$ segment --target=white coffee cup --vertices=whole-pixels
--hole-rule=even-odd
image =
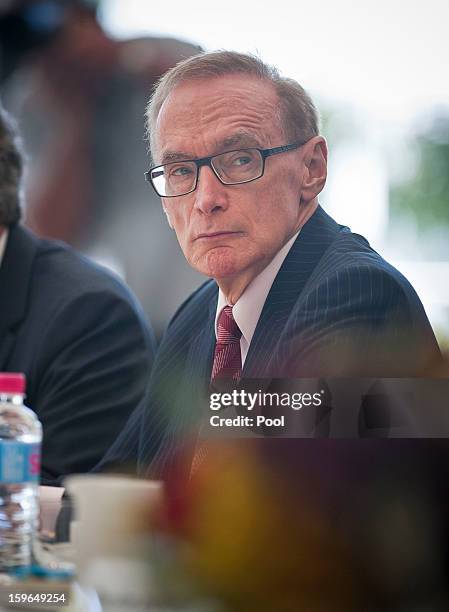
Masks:
[[[137,558],[145,553],[142,549],[150,532],[150,519],[160,506],[162,499],[162,482],[135,479],[123,476],[86,474],[69,476],[65,479],[64,483],[69,493],[73,498],[76,519],[71,528],[71,541],[74,547],[75,558],[80,578],[85,576],[90,561],[107,557],[120,557]]]

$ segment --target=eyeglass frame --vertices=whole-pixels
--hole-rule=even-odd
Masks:
[[[199,171],[201,167],[208,166],[212,170],[219,181],[224,185],[233,185],[246,184],[259,179],[264,175],[265,165],[265,161],[267,157],[297,149],[304,145],[308,140],[302,142],[294,143],[271,148],[263,149],[252,147],[241,148],[221,153],[206,157],[195,159],[187,159],[159,164],[152,167],[144,173],[145,180],[149,182],[158,196],[164,198],[170,198],[181,197],[189,194],[195,191],[197,187],[199,178]],[[248,150],[257,150],[260,154],[262,158],[262,165],[261,174],[254,178],[244,181],[227,183],[223,181],[212,164],[213,159],[222,155]],[[193,162],[196,166],[196,179],[193,188],[186,192],[181,194],[164,196],[159,193],[156,188],[151,177],[151,172],[157,169],[170,164],[184,163]]]

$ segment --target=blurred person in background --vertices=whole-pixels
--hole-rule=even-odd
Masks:
[[[173,317],[159,349],[148,394],[98,468],[114,463],[138,461],[140,472],[159,475],[182,448],[183,440],[197,438],[201,420],[207,415],[207,386],[220,390],[223,381],[243,384],[244,379],[289,379],[324,377],[416,377],[441,357],[436,340],[420,300],[409,282],[370,247],[366,239],[335,222],[319,205],[318,197],[325,184],[327,173],[327,147],[319,132],[316,108],[303,88],[254,56],[231,52],[214,52],[191,57],[167,72],[156,87],[147,112],[154,166],[146,176],[162,200],[163,209],[189,264],[210,279],[188,298]],[[198,455],[194,442],[186,453],[186,474],[190,471],[191,458]],[[320,436],[318,424],[302,435]]]
[[[141,309],[135,298],[117,278],[61,243],[39,239],[20,224],[23,183],[24,158],[16,129],[11,118],[0,105],[0,371],[24,372],[27,380],[26,404],[35,411],[43,426],[42,469],[42,485],[58,485],[63,475],[87,471],[95,465],[118,434],[132,410],[142,398],[154,359],[155,342]]]
[[[123,41],[114,40],[104,32],[97,19],[97,2],[90,0],[13,0],[0,7],[0,64],[1,86],[4,104],[18,119],[25,143],[33,161],[27,183],[26,225],[41,237],[61,239],[121,274],[140,300],[155,329],[156,335],[160,336],[169,318],[181,301],[201,280],[178,255],[177,248],[161,214],[157,196],[147,190],[141,180],[146,167],[146,147],[142,132],[144,108],[155,80],[178,61],[200,51],[199,47],[173,39],[145,38]]]

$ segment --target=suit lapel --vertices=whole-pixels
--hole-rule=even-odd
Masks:
[[[215,343],[215,333],[214,324],[218,295],[218,288],[215,286],[208,305],[208,310],[205,314],[204,322],[197,336],[191,346],[189,353],[187,375],[192,381],[204,381],[204,390],[208,389],[210,380]]]
[[[282,338],[282,334],[291,313],[297,301],[319,261],[341,228],[319,205],[317,210],[303,227],[282,265],[269,292],[253,336],[243,370],[243,378],[264,378],[276,376],[280,378],[281,374],[278,369],[273,367],[277,356],[275,350]]]
[[[148,457],[147,453],[140,451],[140,457],[139,461],[146,471],[151,462],[151,475],[159,477],[168,473],[175,465],[175,470],[181,469],[177,462],[178,456],[192,453],[202,416],[209,387],[215,341],[214,320],[218,294],[218,287],[213,283],[210,290],[209,298],[205,297],[206,307],[202,304],[198,313],[201,318],[196,334],[191,343],[186,360],[185,370],[180,388],[173,389],[173,393],[169,395],[174,406],[164,406],[162,410],[172,413],[165,435],[154,457]],[[191,462],[186,462],[185,467],[189,466]]]
[[[3,260],[0,269],[0,370],[5,368],[15,340],[15,328],[23,319],[26,313],[29,287],[33,262],[38,246],[37,240],[26,230],[20,226],[14,226],[9,229],[9,235]]]

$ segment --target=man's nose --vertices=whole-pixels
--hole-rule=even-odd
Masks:
[[[225,186],[219,180],[212,169],[207,166],[202,166],[199,170],[198,183],[195,192],[195,207],[206,215],[219,210],[225,210],[228,206],[228,193]]]

